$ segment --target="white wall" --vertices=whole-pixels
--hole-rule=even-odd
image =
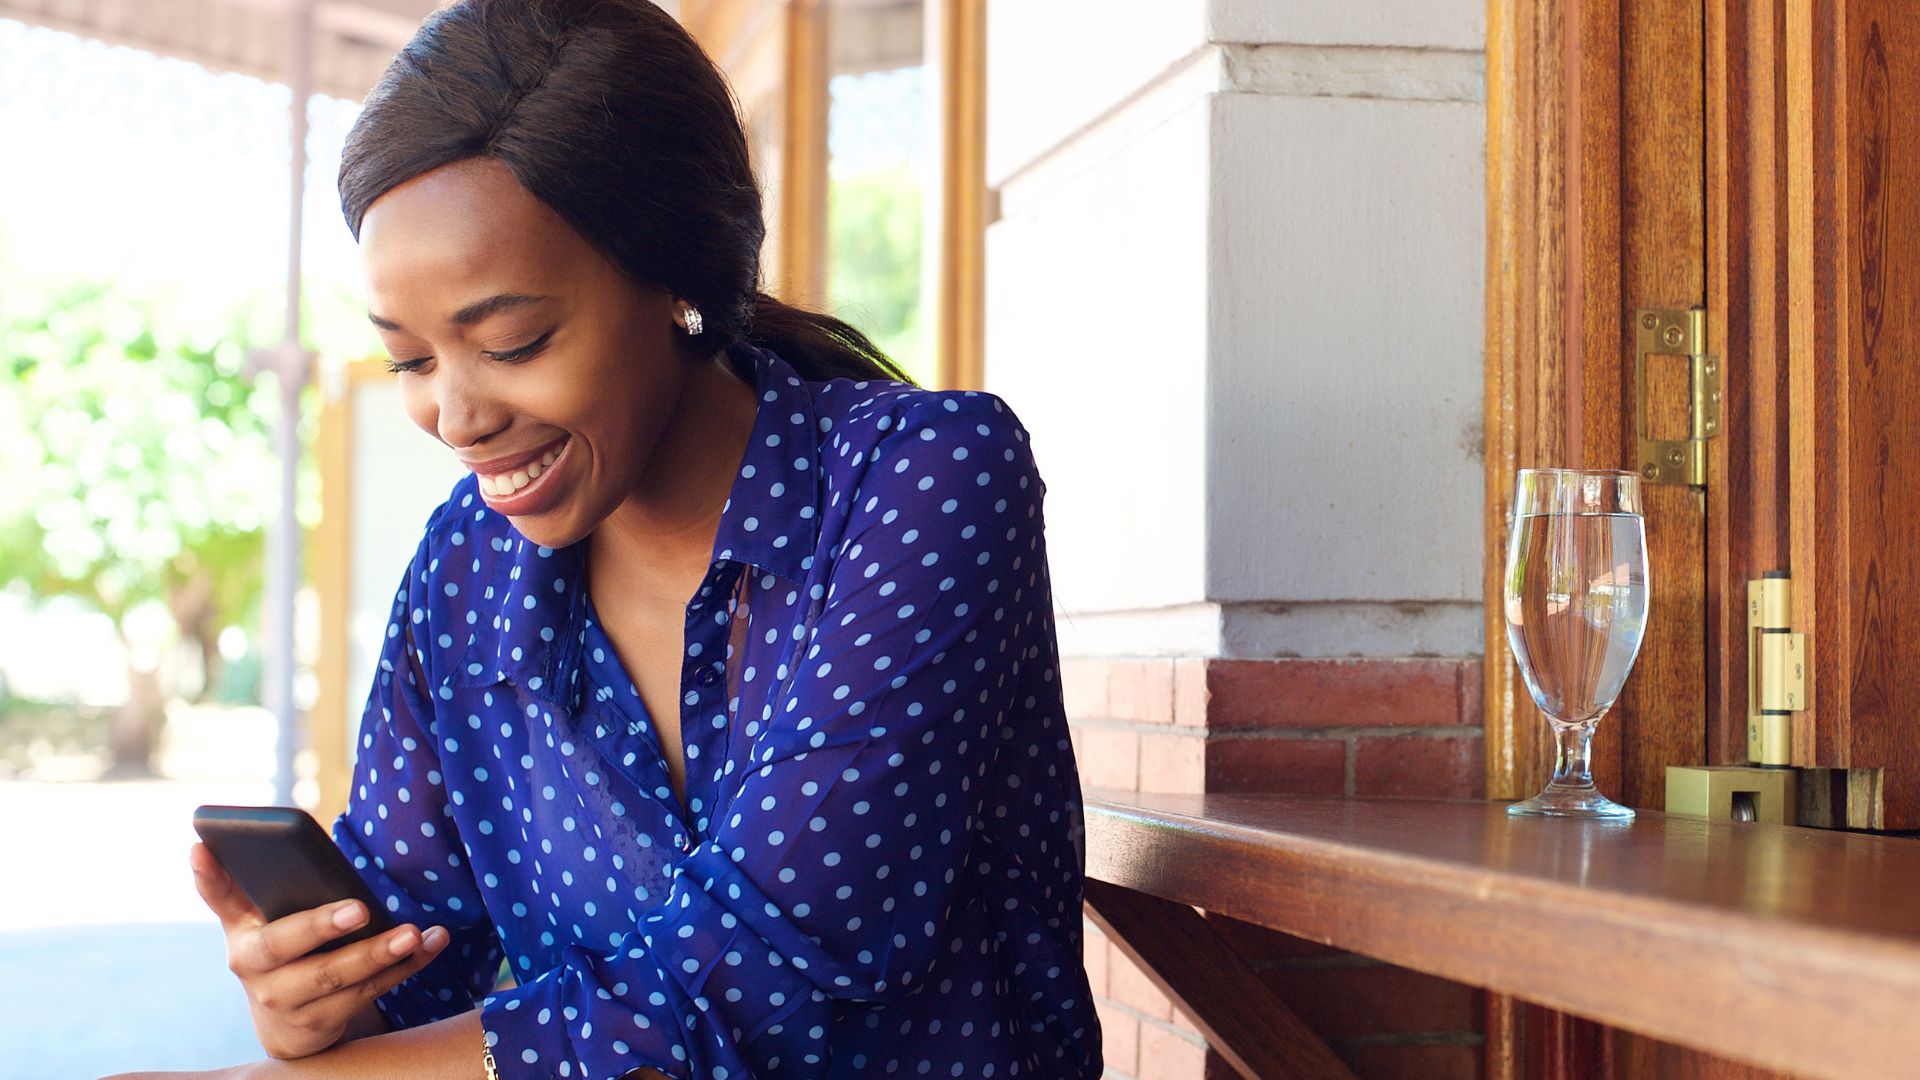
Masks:
[[[1114,147],[1111,157],[1058,170],[1006,194],[1003,219],[989,230],[987,350],[990,388],[1006,395],[1030,430],[1048,490],[1047,515],[1056,595],[1069,610],[1157,607],[1191,600],[1205,591],[1206,545],[1207,234],[1209,109],[1197,97],[1160,125]]]
[[[1209,6],[1209,33],[1213,41],[1372,46],[1394,46],[1483,51],[1485,34],[1483,0],[1214,0]]]
[[[988,230],[987,387],[1007,397],[1027,422],[1049,490],[1049,534],[1064,651],[1083,654],[1322,655],[1479,652],[1481,331],[1484,234],[1484,82],[1482,5],[1460,0],[1364,0],[1357,2],[994,0],[989,5],[989,182],[999,190],[1001,218]]]
[[[1210,478],[1219,497],[1209,501],[1208,598],[1219,601],[1293,600],[1473,601],[1480,593],[1482,487],[1478,449],[1482,386],[1482,108],[1471,102],[1396,101],[1232,93],[1214,97],[1212,398],[1208,427]]]

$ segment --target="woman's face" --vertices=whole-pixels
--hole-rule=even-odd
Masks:
[[[447,445],[478,478],[483,499],[529,539],[557,548],[584,538],[633,492],[683,393],[688,366],[673,342],[677,305],[669,294],[635,285],[494,159],[473,159],[438,168],[394,188],[368,207],[359,236],[371,316],[396,367],[405,411],[415,423]]]

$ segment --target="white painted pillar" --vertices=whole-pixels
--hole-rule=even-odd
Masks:
[[[989,174],[1001,211],[988,236],[987,387],[1009,398],[1028,425],[1049,491],[1048,520],[1062,647],[1069,655],[1225,656],[1479,654],[1484,116],[1483,5],[1474,0],[1320,0],[1280,5],[1258,0],[998,0],[989,6]]]

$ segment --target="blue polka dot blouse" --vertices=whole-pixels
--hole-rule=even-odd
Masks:
[[[377,1002],[396,1028],[479,1009],[501,1076],[613,1079],[641,1066],[696,1080],[892,1076],[1092,1078],[1102,1074],[1101,1037],[1082,960],[1082,823],[1078,777],[1063,711],[1042,519],[1043,490],[1022,425],[999,397],[985,393],[928,391],[891,381],[804,381],[775,353],[738,343],[726,355],[759,392],[756,423],[718,528],[710,571],[687,606],[680,725],[686,771],[685,805],[672,791],[658,731],[595,618],[585,587],[585,542],[560,551],[530,545],[462,479],[432,518],[399,592],[360,733],[349,805],[333,836],[396,919],[449,927],[453,941],[433,964]]]

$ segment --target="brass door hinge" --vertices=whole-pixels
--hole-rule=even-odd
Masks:
[[[1639,473],[1646,482],[1707,485],[1707,440],[1719,435],[1721,423],[1722,379],[1719,358],[1708,354],[1706,310],[1697,307],[1684,310],[1646,308],[1636,312],[1636,427]],[[1663,355],[1682,356],[1689,361],[1689,437],[1682,439],[1656,439],[1649,435],[1648,372],[1650,357]]]
[[[1761,580],[1748,582],[1748,633],[1749,649],[1748,710],[1748,759],[1760,765],[1787,766],[1791,760],[1792,713],[1805,710],[1806,635],[1791,631],[1791,582],[1785,572],[1768,572]]]

